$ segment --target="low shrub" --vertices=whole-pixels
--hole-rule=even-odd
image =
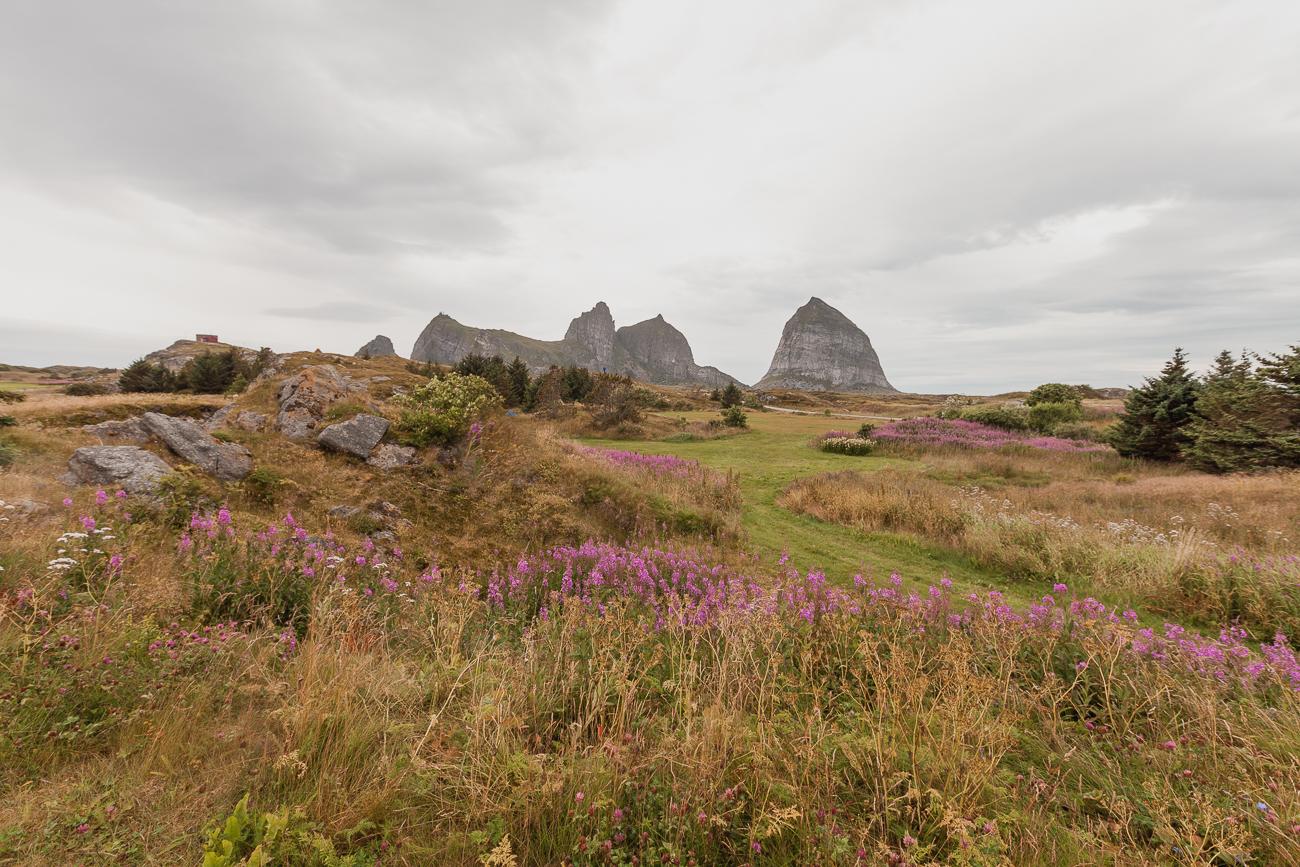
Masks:
[[[25,401],[26,397],[25,393],[16,391],[11,391],[0,388],[0,404],[6,404],[17,403]]]
[[[859,428],[857,433],[858,437],[865,439],[869,439],[875,431],[876,426],[873,424],[865,421]]]
[[[1040,402],[1030,407],[1027,416],[1029,428],[1040,433],[1049,434],[1053,432],[1058,425],[1079,421],[1082,416],[1081,406],[1076,402]]]
[[[241,482],[245,495],[253,502],[262,506],[273,506],[277,500],[281,486],[286,482],[278,472],[266,467],[257,467]]]
[[[733,405],[724,409],[721,414],[721,421],[724,426],[734,428],[748,428],[748,416],[739,405]]]
[[[0,467],[6,467],[10,466],[16,461],[18,454],[18,449],[13,443],[6,439],[0,437]]]
[[[86,382],[78,382],[67,385],[63,390],[64,394],[70,396],[95,396],[107,394],[111,391],[107,386],[98,383]]]
[[[1030,429],[1029,412],[1023,408],[992,406],[980,406],[961,410],[955,418],[1012,431],[1024,431]]]
[[[1097,429],[1083,422],[1066,422],[1057,425],[1050,433],[1058,438],[1096,442],[1100,441],[1101,437]]]
[[[819,449],[825,452],[853,456],[864,456],[870,454],[874,446],[874,442],[865,438],[849,436],[838,436],[821,439]]]

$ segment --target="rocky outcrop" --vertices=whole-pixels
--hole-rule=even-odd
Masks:
[[[233,405],[227,405],[210,416],[204,424],[204,429],[210,432],[220,429],[236,428],[250,432],[256,432],[264,430],[267,424],[268,418],[265,413],[239,409]]]
[[[351,395],[366,392],[365,386],[350,379],[330,365],[312,365],[304,368],[296,375],[286,380],[281,386],[277,395],[279,407],[275,425],[284,435],[292,439],[309,439],[323,418],[330,405]]]
[[[140,418],[146,430],[166,445],[169,450],[187,462],[219,480],[232,481],[243,479],[252,471],[252,461],[249,451],[238,444],[222,442],[214,438],[195,422],[154,412],[147,412]]]
[[[385,418],[367,414],[358,414],[350,419],[325,427],[320,433],[317,441],[325,449],[346,453],[362,459],[368,458],[387,432],[390,424]]]
[[[133,494],[149,493],[156,489],[160,479],[171,470],[169,465],[152,453],[135,446],[90,446],[77,449],[68,461],[70,481],[74,483],[116,486]]]
[[[386,335],[377,335],[363,346],[355,353],[356,357],[367,359],[397,355],[392,341]]]
[[[149,435],[140,418],[136,416],[125,419],[104,421],[96,424],[89,424],[82,427],[83,431],[101,439],[125,440],[135,442],[147,442]]]
[[[842,313],[819,298],[813,297],[787,321],[767,374],[756,384],[756,388],[783,388],[862,392],[896,392],[886,378],[877,355],[867,335]]]
[[[558,341],[544,341],[497,329],[477,329],[461,324],[443,312],[430,321],[413,346],[411,358],[418,361],[452,364],[469,354],[498,355],[509,361],[518,355],[537,373],[553,366],[576,366],[628,376],[660,384],[720,386],[737,380],[716,369],[696,364],[689,343],[683,334],[659,316],[654,319],[617,329],[607,304],[599,302],[590,310],[572,320],[564,338]]]
[[[386,471],[410,465],[416,462],[416,448],[389,443],[379,445],[367,459],[367,464],[378,469]]]

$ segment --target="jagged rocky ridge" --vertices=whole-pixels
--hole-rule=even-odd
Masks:
[[[817,297],[813,297],[786,322],[768,372],[754,387],[863,392],[892,392],[896,390],[886,378],[878,357],[867,335],[841,312]]]
[[[563,339],[558,341],[538,340],[500,329],[481,329],[463,325],[443,312],[434,317],[417,338],[411,352],[412,361],[454,363],[469,354],[498,355],[508,360],[517,355],[536,371],[558,366],[576,365],[623,375],[658,384],[717,386],[739,381],[714,367],[697,365],[687,338],[661,316],[617,329],[607,304],[599,301],[593,308],[572,320]]]

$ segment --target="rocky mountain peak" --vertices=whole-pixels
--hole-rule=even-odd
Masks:
[[[591,309],[583,313],[571,321],[564,338],[564,342],[572,344],[575,358],[579,364],[594,370],[609,370],[613,364],[615,345],[615,324],[611,313],[605,302],[600,301]]]
[[[355,356],[366,359],[397,355],[391,339],[384,335],[377,335],[356,351]]]
[[[843,313],[814,295],[786,323],[769,369],[757,387],[778,387],[817,390],[862,391],[895,391],[884,374],[880,361],[867,335]]]

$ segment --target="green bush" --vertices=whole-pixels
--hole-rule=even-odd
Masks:
[[[1045,403],[1069,403],[1081,405],[1081,396],[1079,391],[1076,387],[1061,383],[1047,383],[1034,388],[1026,398],[1025,403],[1031,407]]]
[[[26,399],[26,395],[22,392],[0,389],[0,404],[20,403]]]
[[[278,496],[280,487],[284,484],[284,479],[273,470],[265,467],[257,467],[242,481],[243,491],[250,500],[262,506],[270,506],[274,505]]]
[[[858,437],[865,439],[869,439],[875,430],[875,425],[865,421],[858,429]]]
[[[874,441],[860,437],[830,437],[820,441],[819,448],[823,451],[831,453],[853,456],[864,456],[870,454],[874,446]]]
[[[1057,425],[1050,433],[1054,436],[1069,439],[1091,441],[1100,441],[1101,436],[1098,430],[1090,425],[1080,422],[1066,422]]]
[[[1029,429],[1029,411],[1016,407],[986,406],[979,406],[958,410],[957,418],[1014,431],[1023,431]]]
[[[740,406],[730,406],[721,411],[721,421],[724,426],[735,428],[748,428],[748,420],[747,415]]]
[[[735,382],[730,383],[721,391],[719,400],[723,408],[728,408],[740,406],[744,397],[743,393]]]
[[[472,423],[501,405],[501,399],[493,384],[478,376],[450,372],[413,389],[411,393],[401,398],[403,409],[396,430],[403,442],[418,447],[434,444],[446,445],[458,441],[467,434]]]
[[[16,461],[18,454],[18,450],[12,443],[5,439],[0,439],[0,467],[6,467],[10,466]]]
[[[17,419],[11,415],[0,415],[0,427],[12,427],[17,425]]]
[[[1081,404],[1066,402],[1040,402],[1030,407],[1028,413],[1028,424],[1031,429],[1040,433],[1048,434],[1054,431],[1056,427],[1062,424],[1079,421],[1082,416]]]
[[[63,389],[63,393],[70,396],[94,396],[107,394],[111,391],[108,387],[101,384],[89,382],[70,383]]]

